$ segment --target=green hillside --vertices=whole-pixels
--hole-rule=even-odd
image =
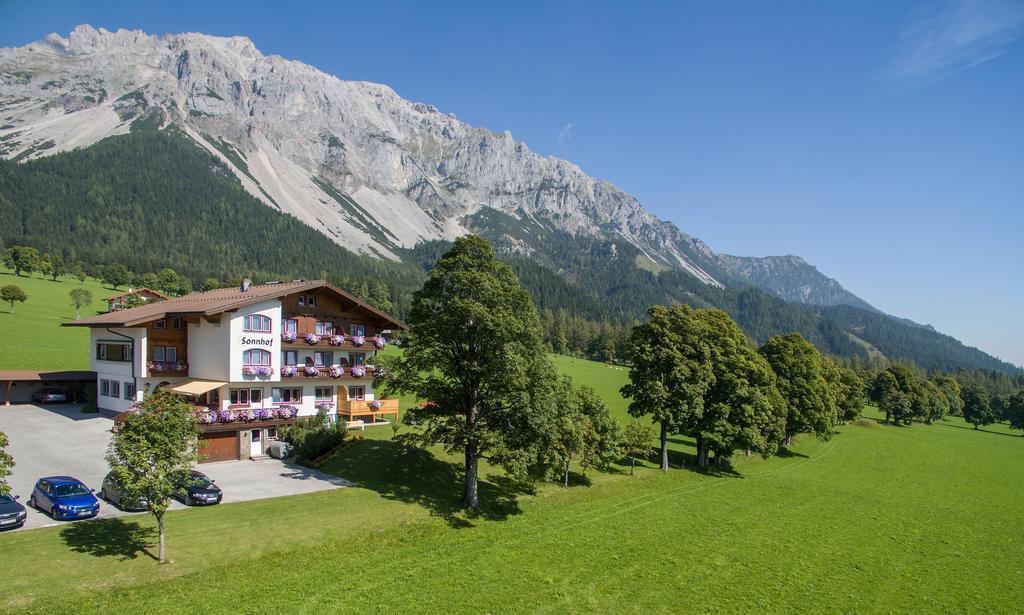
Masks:
[[[401,448],[390,442],[390,429],[367,430],[368,439],[345,450],[324,469],[360,482],[358,487],[309,495],[172,512],[167,516],[171,564],[160,568],[146,554],[154,540],[148,515],[0,534],[0,609],[46,612],[212,612],[237,610],[241,604],[254,611],[551,612],[609,611],[802,612],[1012,612],[1024,598],[1019,510],[1024,506],[1024,491],[1007,487],[1024,481],[1024,438],[1009,436],[1002,425],[975,432],[957,418],[930,426],[882,427],[872,423],[843,427],[832,441],[800,440],[787,455],[767,460],[739,457],[732,472],[715,475],[676,469],[664,474],[647,465],[637,473],[591,474],[591,486],[542,486],[536,495],[490,471],[483,471],[486,508],[472,518],[452,509],[461,487],[454,458]],[[606,367],[559,359],[558,365],[582,380],[608,381],[599,391],[620,410]],[[691,452],[687,438],[672,438],[674,467]]]
[[[75,314],[69,296],[70,289],[85,288],[93,295],[93,304],[82,310],[82,317],[107,309],[103,299],[117,293],[91,278],[82,283],[72,278],[59,278],[57,282],[37,276],[28,277],[18,276],[0,266],[0,287],[13,283],[23,289],[28,297],[26,302],[15,304],[15,314],[9,313],[10,305],[0,303],[0,333],[5,341],[0,346],[0,369],[89,369],[88,329],[61,327],[59,323],[73,321]]]

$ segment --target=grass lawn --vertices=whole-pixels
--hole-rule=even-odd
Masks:
[[[13,284],[23,289],[28,297],[27,302],[15,304],[15,314],[9,313],[10,305],[6,303],[0,304],[0,335],[3,339],[0,349],[0,369],[89,369],[89,334],[86,328],[60,327],[60,323],[74,320],[74,309],[70,303],[69,292],[75,288],[85,288],[93,294],[93,304],[82,309],[81,315],[85,317],[107,308],[102,299],[117,293],[91,278],[82,283],[71,277],[59,278],[56,282],[37,274],[31,277],[16,276],[9,270],[0,267],[0,287]]]
[[[770,460],[739,457],[731,471],[711,476],[677,468],[665,474],[646,464],[635,477],[624,473],[598,474],[568,489],[546,484],[536,492],[485,469],[482,513],[472,517],[453,509],[461,489],[457,460],[436,452],[407,450],[391,442],[386,427],[367,430],[368,439],[345,449],[323,469],[360,482],[359,488],[169,513],[168,517],[170,565],[158,566],[152,561],[152,523],[146,515],[0,535],[0,608],[52,612],[127,612],[247,610],[264,612],[386,610],[463,612],[666,611],[872,612],[889,611],[1014,612],[1024,598],[1024,530],[1021,526],[1024,439],[998,425],[975,431],[955,417],[932,426],[894,427],[850,425],[828,443],[805,438],[784,455]],[[604,365],[557,358],[558,365],[609,396],[619,386]],[[674,438],[673,461],[679,463],[693,452],[687,438]]]

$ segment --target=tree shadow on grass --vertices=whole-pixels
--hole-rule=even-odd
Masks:
[[[156,560],[157,558],[149,549],[158,536],[154,528],[144,528],[136,522],[127,522],[119,518],[112,518],[72,523],[63,528],[60,533],[62,539],[73,551],[92,555],[96,557],[119,557],[122,561],[137,558],[140,553]]]
[[[666,440],[670,443],[691,447],[696,447],[696,441],[692,439],[687,439],[680,437],[676,436],[674,437],[670,437]]]
[[[670,469],[677,468],[711,476],[735,478],[743,478],[743,475],[736,470],[733,465],[731,459],[723,459],[720,463],[716,463],[713,458],[709,463],[708,467],[702,468],[698,467],[697,458],[695,453],[683,452],[669,449],[669,465]],[[660,466],[660,449],[655,449],[655,459]]]
[[[1024,433],[1018,434],[994,431],[982,428],[975,429],[973,426],[957,425],[943,421],[941,422],[933,422],[932,424],[964,430],[982,432],[992,434],[1020,438]]]
[[[389,499],[420,505],[455,528],[472,527],[471,519],[502,520],[521,512],[518,501],[518,495],[534,493],[531,485],[502,476],[490,475],[482,477],[478,484],[480,507],[477,511],[464,511],[459,504],[462,496],[463,473],[460,465],[438,459],[430,451],[385,440],[361,440],[344,449],[320,469],[348,479]]]
[[[785,447],[780,447],[776,453],[776,456],[780,458],[810,458],[806,454],[794,451],[789,448]]]

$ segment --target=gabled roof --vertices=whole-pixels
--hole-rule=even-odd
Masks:
[[[245,292],[238,288],[223,288],[176,297],[135,307],[63,323],[62,326],[105,327],[133,327],[170,316],[212,316],[268,300],[280,298],[295,293],[324,289],[354,304],[386,322],[395,328],[406,329],[405,323],[369,305],[341,289],[323,280],[305,281],[295,281],[251,286]]]
[[[133,295],[140,293],[147,292],[153,295],[160,297],[165,300],[170,299],[170,296],[152,289],[144,287],[132,290],[105,298],[104,301],[108,302],[120,298]]]

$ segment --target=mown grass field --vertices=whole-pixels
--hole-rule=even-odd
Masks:
[[[75,288],[85,288],[93,294],[93,304],[82,309],[82,318],[106,309],[103,299],[116,293],[91,278],[82,283],[71,277],[58,278],[56,282],[37,274],[31,277],[16,276],[9,270],[0,267],[0,287],[13,284],[23,289],[28,297],[26,302],[15,304],[15,314],[9,314],[10,304],[0,302],[0,335],[4,341],[0,345],[0,369],[89,369],[88,330],[58,326],[63,322],[73,321],[75,313],[70,301],[69,292]]]
[[[154,525],[147,515],[0,535],[0,609],[43,612],[280,611],[557,612],[585,611],[836,612],[1014,612],[1024,598],[1024,528],[1021,524],[1024,439],[997,425],[976,432],[956,418],[930,426],[904,428],[850,425],[829,442],[803,438],[785,455],[768,460],[739,457],[730,472],[706,475],[681,468],[663,474],[647,463],[633,477],[623,472],[578,477],[570,489],[545,484],[535,492],[486,468],[482,488],[485,509],[473,517],[454,509],[460,491],[458,459],[436,451],[409,450],[391,442],[388,428],[366,430],[367,439],[344,450],[323,469],[360,482],[359,488],[169,513],[168,529],[171,564],[158,567],[151,558]],[[620,417],[626,405],[616,394],[626,371],[556,356],[559,368],[596,387]],[[692,454],[688,438],[673,438],[674,467]]]

